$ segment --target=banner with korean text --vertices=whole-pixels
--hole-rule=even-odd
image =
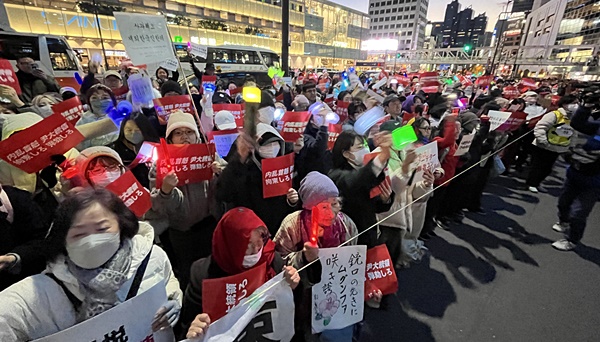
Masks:
[[[168,30],[166,21],[164,15],[151,15],[123,12],[114,12],[114,16],[127,53],[134,65],[159,63],[176,58]]]
[[[438,153],[437,142],[433,142],[415,149],[415,153],[417,154],[417,167],[415,171],[415,175],[413,181],[413,185],[423,180],[423,175],[425,170],[429,170],[433,172],[435,168],[439,167],[440,163],[438,157]]]

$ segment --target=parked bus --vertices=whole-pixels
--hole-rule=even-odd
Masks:
[[[70,86],[79,89],[79,85],[75,78],[75,73],[79,73],[82,79],[85,75],[77,57],[75,52],[72,50],[64,37],[49,35],[41,35],[2,31],[0,34],[0,58],[9,60],[16,71],[16,60],[20,57],[31,57],[37,63],[39,68],[47,74],[55,78],[60,86]]]
[[[248,46],[226,45],[221,46],[208,47],[207,58],[194,57],[195,65],[202,71],[207,63],[214,63],[215,67],[223,72],[234,72],[243,71],[254,72],[258,71],[267,72],[269,67],[273,66],[280,67],[280,56],[272,50]],[[181,62],[189,62],[188,49],[187,43],[175,43],[174,45],[178,56]],[[186,63],[183,63],[184,69],[187,69]]]

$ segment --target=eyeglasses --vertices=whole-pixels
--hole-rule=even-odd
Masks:
[[[419,127],[419,129],[429,131],[431,131],[431,127]]]
[[[194,131],[190,130],[186,131],[175,130],[177,131],[173,131],[173,133],[172,133],[174,137],[190,136],[194,136],[196,135]]]

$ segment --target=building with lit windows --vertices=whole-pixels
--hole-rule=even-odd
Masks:
[[[281,53],[281,0],[177,0],[173,1],[157,0],[109,0],[105,1],[87,0],[63,0],[59,1],[43,0],[5,0],[4,4],[11,28],[22,33],[50,34],[66,37],[71,47],[78,51],[85,66],[94,53],[102,53],[102,42],[110,66],[114,67],[127,57],[115,19],[112,15],[113,11],[123,11],[150,14],[162,14],[166,16],[170,33],[174,42],[196,42],[207,46],[234,45],[255,46]],[[306,67],[341,67],[363,58],[360,51],[361,36],[368,34],[369,20],[366,14],[327,1],[303,0],[290,0],[290,66],[295,68]]]
[[[428,8],[429,0],[369,0],[369,15],[371,19],[370,28],[370,39],[398,39],[398,50],[410,50],[419,48],[423,46],[425,39],[425,28],[428,21],[426,17]]]

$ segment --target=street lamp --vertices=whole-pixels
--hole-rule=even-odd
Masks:
[[[396,65],[397,61],[400,42],[400,38],[402,30],[397,32],[398,33],[397,44],[396,55],[394,63],[393,72],[397,71],[396,70]]]

